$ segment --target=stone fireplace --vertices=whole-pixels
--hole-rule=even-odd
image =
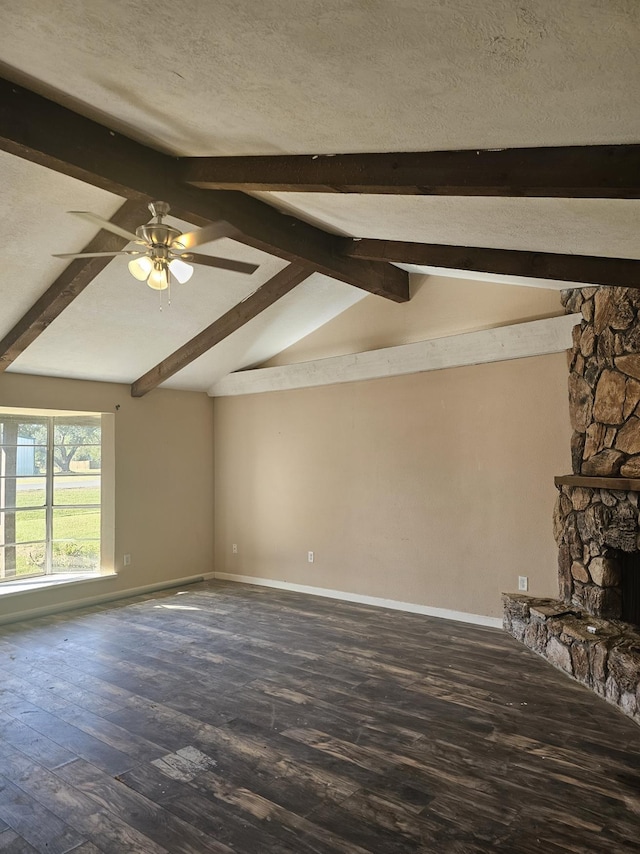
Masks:
[[[572,603],[590,615],[634,623],[638,622],[632,608],[632,602],[624,600],[622,579],[624,566],[634,564],[625,558],[637,554],[640,529],[638,522],[638,493],[640,481],[636,486],[633,481],[617,484],[628,489],[609,486],[584,485],[589,479],[576,478],[580,485],[565,482],[575,480],[570,477],[560,477],[555,479],[560,491],[554,514],[555,537],[559,545],[559,581],[560,595],[563,601]]]
[[[559,600],[539,599],[515,594],[505,595],[504,627],[518,639],[616,705],[640,724],[640,532],[639,511],[640,481],[640,289],[593,287],[562,291],[562,301],[568,313],[582,312],[583,320],[573,329],[573,345],[569,353],[569,409],[573,433],[571,448],[573,473],[555,478],[558,495],[553,517],[554,533],[559,549],[558,572]]]

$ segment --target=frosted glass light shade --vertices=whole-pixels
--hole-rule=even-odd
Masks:
[[[193,273],[193,267],[178,258],[174,258],[169,264],[169,269],[172,275],[174,275],[178,282],[182,284],[186,283],[191,277]]]
[[[131,274],[137,279],[141,281],[146,281],[153,268],[153,264],[150,258],[146,256],[142,256],[132,260],[128,263],[128,267]]]
[[[154,268],[147,279],[147,283],[152,289],[159,290],[163,290],[168,288],[168,272],[166,267],[163,265]]]

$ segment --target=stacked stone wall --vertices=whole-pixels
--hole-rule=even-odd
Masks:
[[[640,289],[589,287],[562,291],[562,302],[568,312],[582,312],[583,320],[573,329],[573,345],[569,355],[569,398],[571,423],[574,431],[571,446],[573,473],[588,476],[619,476],[633,478],[640,477],[640,324],[638,314],[640,307]]]

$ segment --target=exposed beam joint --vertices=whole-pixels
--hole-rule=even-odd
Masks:
[[[228,311],[200,333],[133,383],[131,387],[131,397],[142,397],[209,350],[292,290],[312,273],[313,269],[301,263],[293,263],[274,276],[244,300]]]
[[[343,252],[343,239],[289,215],[285,215],[263,202],[238,192],[222,191],[206,192],[183,184],[178,160],[124,136],[28,90],[4,80],[0,80],[0,149],[129,199],[144,201],[160,199],[170,202],[174,215],[198,226],[223,219],[239,230],[237,241],[290,261],[308,263],[317,271],[343,282],[399,302],[409,300],[408,274],[391,265],[347,258]]]
[[[5,371],[12,363],[61,313],[94,279],[111,262],[111,258],[74,259],[11,330],[0,342],[0,372]],[[128,230],[134,230],[149,215],[145,205],[133,200],[125,202],[111,219],[112,222]],[[105,231],[101,231],[84,247],[83,252],[119,252],[127,245],[127,239]]]
[[[181,165],[184,180],[197,188],[256,191],[520,197],[603,198],[632,199],[640,197],[640,145],[585,146],[367,154],[219,157],[183,158]]]
[[[363,239],[352,241],[347,251],[349,257],[486,273],[563,281],[570,283],[622,286],[632,288],[640,288],[640,260],[499,249]]]

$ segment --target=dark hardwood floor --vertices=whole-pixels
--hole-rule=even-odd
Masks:
[[[243,585],[208,583],[147,597],[0,628],[0,852],[170,854],[368,854],[478,854],[482,852],[612,854],[640,851],[640,727],[498,630]]]

